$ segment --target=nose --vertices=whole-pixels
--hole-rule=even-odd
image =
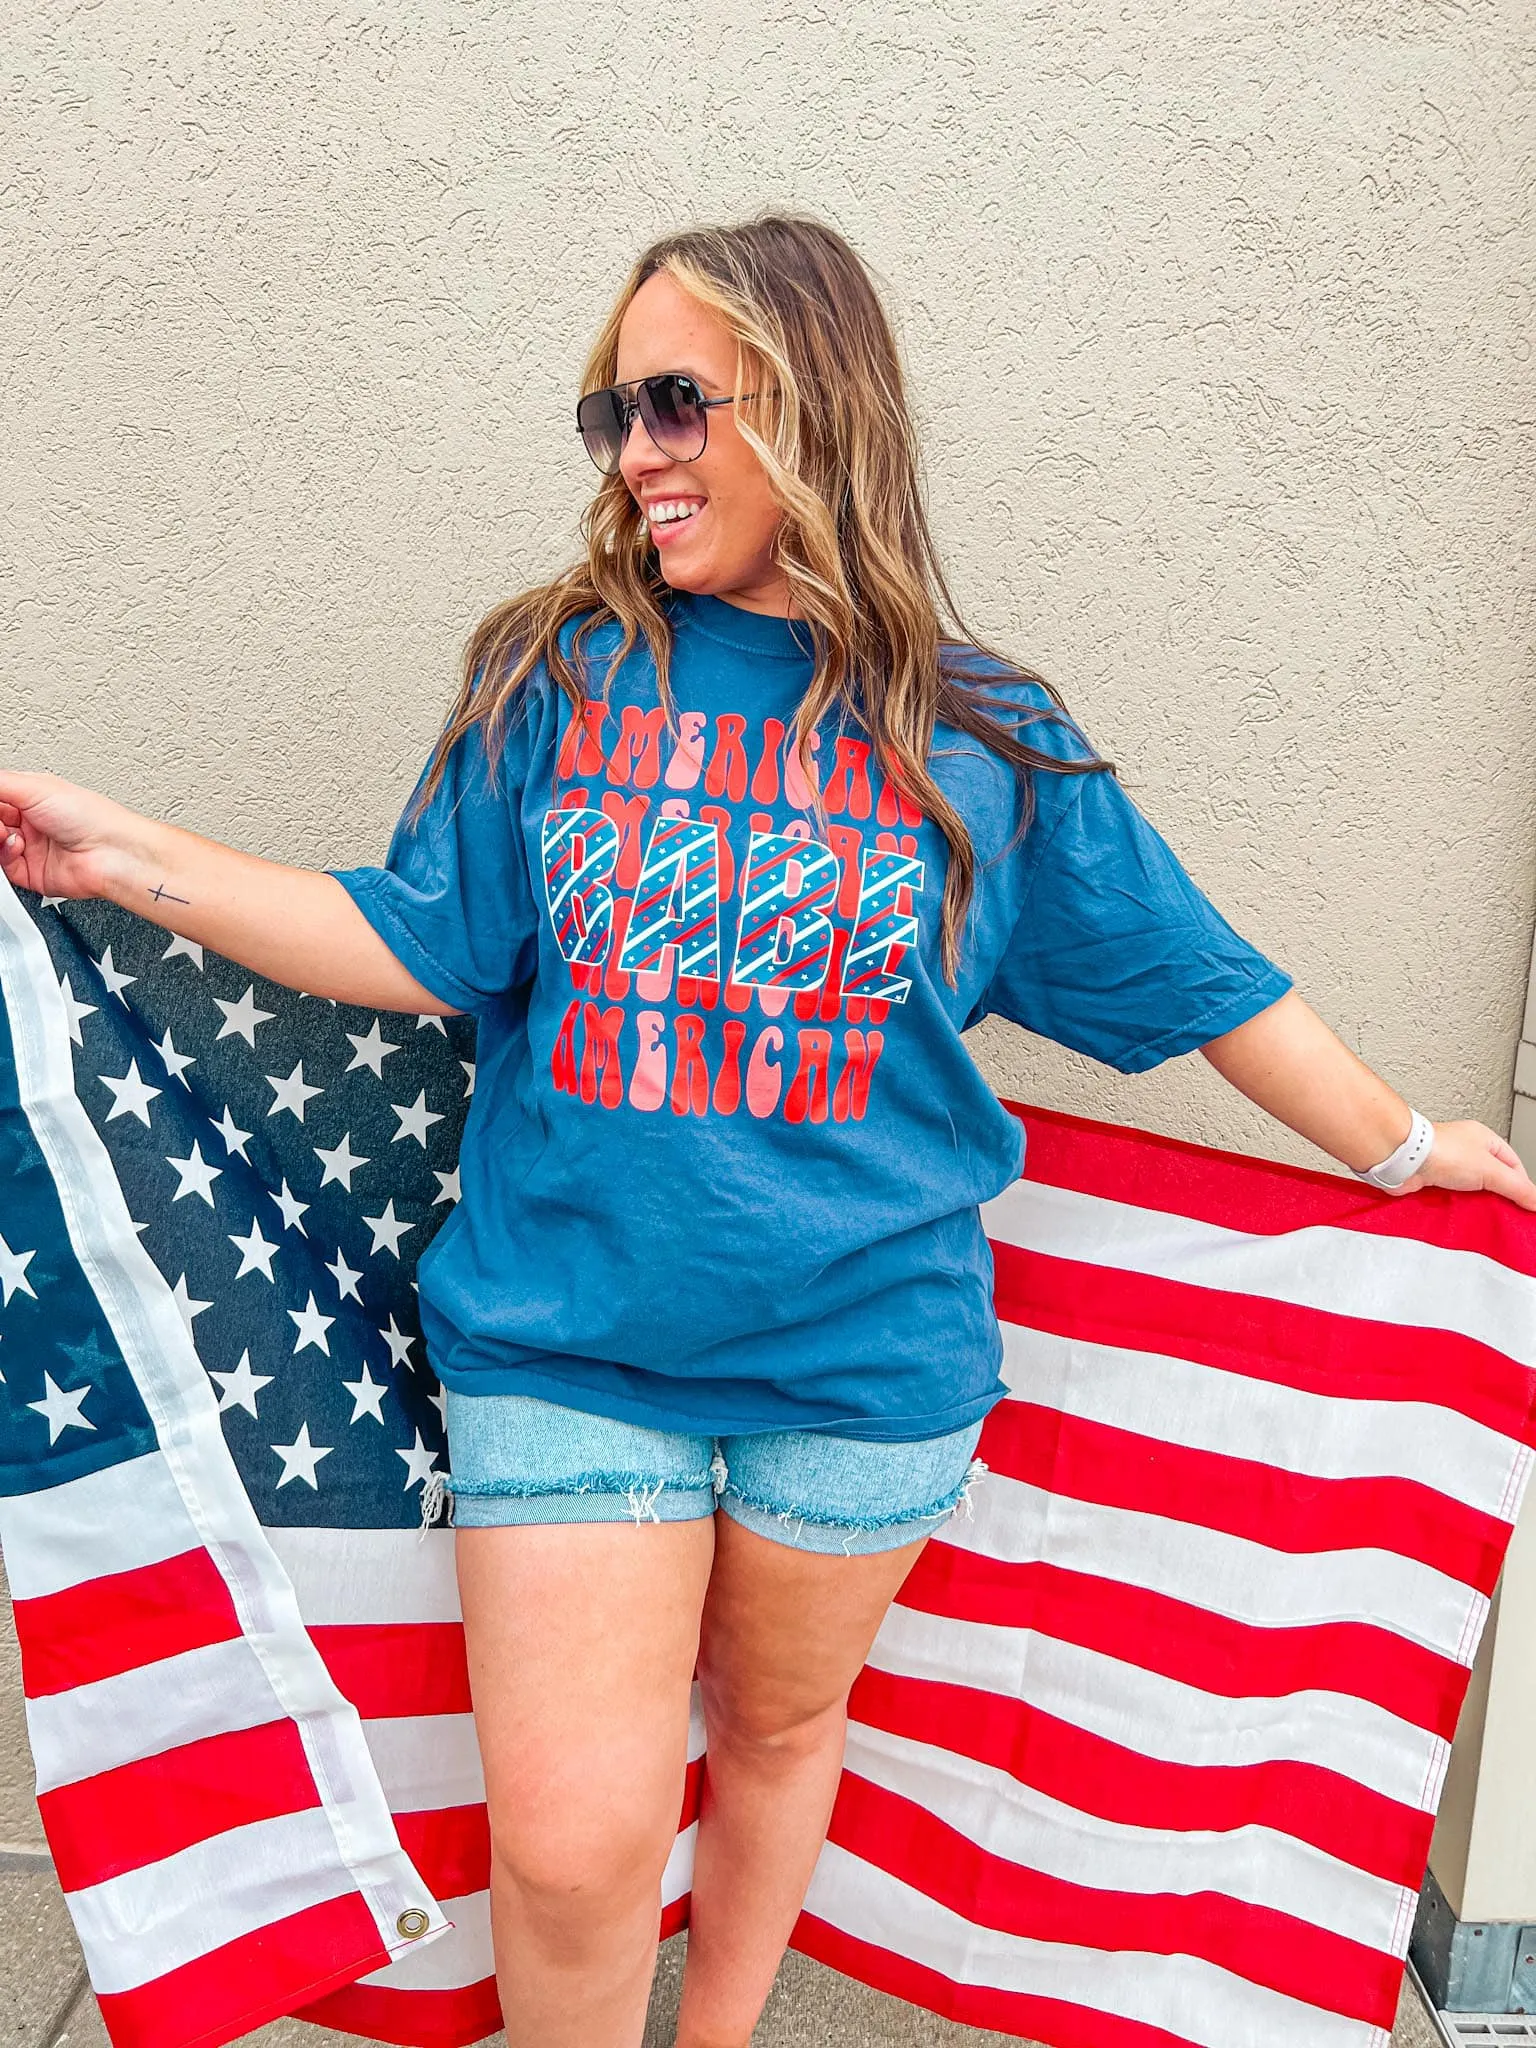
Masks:
[[[673,459],[657,448],[640,416],[637,412],[632,421],[621,453],[620,472],[632,491],[638,496],[641,483],[674,466]]]

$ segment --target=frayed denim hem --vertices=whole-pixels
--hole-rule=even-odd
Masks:
[[[973,1489],[989,1470],[982,1459],[974,1457],[960,1483],[941,1499],[919,1509],[903,1509],[884,1516],[809,1516],[802,1510],[747,1496],[737,1485],[727,1483],[720,1505],[739,1524],[789,1547],[823,1554],[868,1555],[898,1549],[934,1532],[937,1526],[959,1513],[974,1518]]]
[[[634,1471],[591,1470],[557,1480],[446,1481],[446,1488],[454,1502],[455,1527],[516,1526],[534,1524],[631,1521],[636,1523],[700,1519],[713,1513],[716,1498],[712,1471],[708,1468],[671,1479]]]

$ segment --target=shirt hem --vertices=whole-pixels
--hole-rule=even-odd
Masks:
[[[1143,1073],[1171,1058],[1192,1051],[1244,1023],[1294,988],[1294,980],[1279,969],[1272,969],[1245,988],[1197,1018],[1136,1047],[1116,1058],[1113,1063],[1123,1074]]]
[[[598,1392],[579,1383],[523,1366],[500,1368],[480,1366],[461,1371],[434,1358],[430,1361],[440,1380],[457,1395],[523,1394],[585,1413],[661,1431],[720,1438],[797,1431],[874,1442],[922,1442],[950,1435],[983,1419],[1008,1392],[1000,1379],[984,1393],[947,1409],[917,1416],[877,1417],[855,1414],[812,1423],[792,1416],[758,1421],[660,1409],[650,1403]]]
[[[348,893],[381,940],[429,994],[459,1010],[474,1014],[486,1008],[489,999],[462,983],[429,954],[380,893],[375,875],[383,876],[387,870],[326,870]]]

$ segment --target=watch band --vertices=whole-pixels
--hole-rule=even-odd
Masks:
[[[1395,1193],[1424,1166],[1433,1147],[1435,1136],[1433,1125],[1416,1110],[1411,1110],[1411,1121],[1408,1135],[1392,1154],[1371,1169],[1352,1169],[1358,1177],[1387,1192]]]

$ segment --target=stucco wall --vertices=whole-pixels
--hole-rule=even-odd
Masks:
[[[33,5],[5,10],[0,326],[4,387],[0,758],[57,770],[251,848],[317,863],[375,857],[434,730],[464,629],[485,604],[564,560],[591,477],[567,421],[584,343],[637,243],[664,225],[792,201],[841,224],[888,279],[926,428],[937,526],[977,628],[1045,667],[1232,920],[1281,958],[1344,1035],[1429,1110],[1505,1121],[1530,939],[1536,703],[1532,687],[1532,144],[1536,50],[1520,0],[1135,0],[705,4],[686,10],[415,0],[324,9],[193,0]],[[992,1075],[1015,1093],[1303,1157],[1193,1059],[1133,1085],[992,1026],[979,1035]]]

